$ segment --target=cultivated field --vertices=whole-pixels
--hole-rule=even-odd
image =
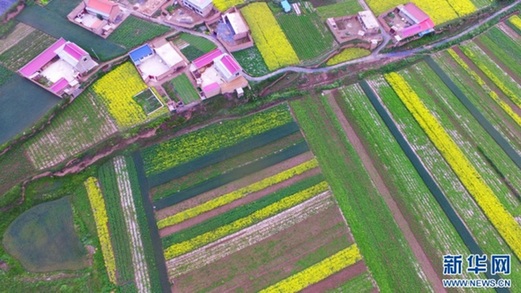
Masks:
[[[317,58],[331,49],[334,41],[331,33],[316,13],[309,13],[304,9],[303,9],[306,13],[298,16],[293,13],[289,14],[281,13],[276,16],[281,27],[298,56],[302,60]],[[304,31],[307,33],[302,33]]]
[[[146,174],[170,280],[173,284],[172,291],[189,292],[213,289],[227,291],[239,288],[249,291],[269,290],[289,288],[296,290],[310,286],[323,290],[335,288],[366,272],[361,255],[349,232],[344,219],[313,155],[309,150],[289,112],[286,104],[250,116],[213,125],[143,150],[135,165],[143,166],[142,173]],[[373,286],[365,282],[364,288],[368,289]],[[210,273],[218,268],[219,274]],[[244,262],[245,257],[252,261]]]
[[[34,28],[31,27],[22,23],[17,23],[13,31],[4,39],[0,43],[0,54],[1,54],[10,48],[15,45],[21,40],[34,31]]]
[[[168,27],[160,25],[147,21],[143,20],[132,15],[128,16],[122,24],[118,26],[116,30],[108,36],[108,40],[116,44],[118,44],[129,50],[150,40],[156,37],[164,34],[170,30]]]
[[[215,49],[217,47],[212,42],[201,37],[195,36],[185,33],[181,33],[173,42],[181,51],[184,56],[190,61],[192,61],[205,54]]]
[[[255,43],[261,54],[269,70],[272,70],[289,65],[297,64],[299,59],[292,46],[266,3],[253,3],[241,9],[241,11],[245,19],[248,23]]]
[[[56,41],[56,39],[40,31],[34,30],[21,39],[9,49],[4,52],[0,56],[0,63],[1,63],[8,68],[13,71],[17,71],[22,67],[28,62],[34,58],[39,54],[46,49]]]
[[[232,53],[234,57],[244,70],[244,71],[253,76],[260,76],[269,73],[269,71],[260,52],[256,46],[250,48],[235,52]]]
[[[53,119],[52,124],[47,126],[44,130],[38,133],[27,145],[26,152],[33,164],[38,169],[42,169],[50,167],[60,163],[73,156],[79,154],[110,136],[117,131],[117,127],[110,117],[106,108],[97,98],[93,91],[88,89],[61,113],[60,113]]]
[[[344,49],[339,53],[335,55],[326,62],[326,65],[333,65],[341,63],[347,61],[360,58],[366,56],[368,56],[371,52],[368,50],[360,48],[347,48],[345,49]]]
[[[133,97],[147,88],[147,86],[143,81],[132,63],[126,62],[113,70],[94,83],[92,87],[92,91],[103,103],[107,107],[108,111],[115,121],[119,129],[125,129],[136,125],[164,114],[169,110],[165,107],[161,108],[148,116],[143,108],[135,101]]]
[[[358,12],[363,10],[358,1],[354,0],[340,0],[340,1],[311,1],[315,7],[316,10],[321,19],[324,21],[328,18],[333,17],[338,17],[348,15],[353,15]],[[315,5],[319,3],[324,3],[325,2],[328,4],[326,5]],[[330,4],[329,2],[334,2]]]
[[[176,97],[173,97],[174,99],[183,101],[184,105],[194,102],[199,101],[200,97],[187,75],[183,73],[174,79],[170,82],[173,87],[173,90]]]

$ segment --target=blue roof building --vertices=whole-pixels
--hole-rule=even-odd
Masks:
[[[281,3],[282,9],[283,7],[284,12],[289,13],[291,10],[291,6],[287,0],[283,0]]]
[[[137,48],[130,52],[129,51],[129,55],[132,61],[136,66],[140,65],[142,61],[151,56],[155,54],[154,53],[151,47],[147,44]]]

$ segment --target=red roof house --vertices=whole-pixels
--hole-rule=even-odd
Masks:
[[[118,4],[114,2],[106,0],[86,0],[85,6],[86,5],[85,9],[91,14],[96,15],[101,15],[104,19],[109,20],[113,22],[120,12],[120,9]]]

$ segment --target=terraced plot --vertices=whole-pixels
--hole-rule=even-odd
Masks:
[[[28,62],[34,58],[43,51],[55,42],[57,40],[55,38],[44,33],[40,31],[34,30],[24,37],[9,49],[4,52],[0,55],[0,62],[5,66],[11,70],[16,71],[22,67]]]
[[[16,23],[15,27],[11,33],[0,42],[0,54],[1,54],[16,44],[27,36],[35,30],[31,27],[22,23]]]

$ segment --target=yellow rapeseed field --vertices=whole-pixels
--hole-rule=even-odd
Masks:
[[[511,17],[510,16],[509,20],[511,23],[519,29],[521,30],[521,17],[517,16],[519,15],[515,15]]]
[[[241,9],[243,15],[249,25],[254,40],[267,66],[271,71],[281,67],[299,63],[299,58],[288,40],[268,6],[265,2],[256,2],[258,3],[253,3]]]
[[[474,12],[476,8],[470,0],[412,0],[411,2],[415,3],[422,10],[429,15],[436,25],[440,24],[465,16]],[[387,1],[377,0],[367,0],[367,3],[375,14],[377,16],[386,11],[398,5],[407,3],[409,1],[397,0],[391,0]]]
[[[333,65],[341,63],[347,61],[359,58],[366,56],[370,54],[370,51],[362,48],[348,48],[344,49],[338,54],[334,56],[327,61],[326,65]]]
[[[97,179],[93,177],[89,177],[84,183],[93,213],[101,248],[102,253],[109,278],[112,283],[116,284],[116,264],[112,245],[108,228],[108,218],[105,203],[100,188],[99,188]]]
[[[134,67],[129,61],[119,66],[97,81],[93,86],[94,90],[108,108],[109,112],[120,128],[126,128],[140,123],[146,120],[147,116],[142,107],[132,98],[137,94],[146,89],[147,85],[143,81]]]
[[[242,0],[213,0],[213,3],[216,8],[220,11],[223,12],[234,6],[244,3],[244,1]]]
[[[290,293],[298,292],[311,285],[319,282],[353,264],[362,259],[360,252],[356,244],[353,244],[349,247],[344,249],[330,257],[277,283],[259,292],[264,293],[279,292]]]
[[[391,73],[384,76],[409,111],[451,167],[462,183],[472,196],[489,220],[512,250],[517,257],[521,258],[521,228],[512,215],[508,212],[489,187],[472,164],[435,117],[428,109],[403,77],[396,73]]]

